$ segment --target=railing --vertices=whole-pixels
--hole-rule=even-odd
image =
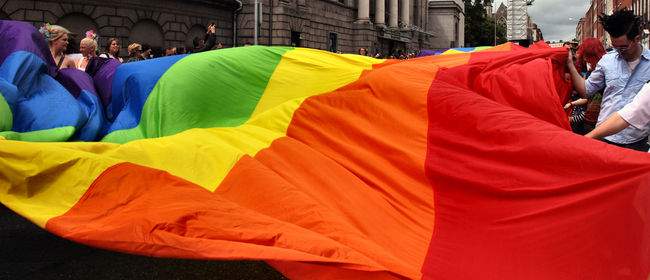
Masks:
[[[435,36],[436,35],[423,29],[422,27],[414,25],[412,25],[409,27],[411,31],[417,32],[423,34],[431,36]]]

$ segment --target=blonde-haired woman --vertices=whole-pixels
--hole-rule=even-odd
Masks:
[[[86,37],[80,41],[80,52],[82,56],[76,63],[76,68],[84,72],[90,60],[94,57],[96,57],[96,52],[98,45],[96,39],[97,35],[91,30],[86,32]]]
[[[67,48],[68,44],[68,36],[71,32],[62,26],[46,24],[38,30],[44,37],[48,44],[51,54],[58,69],[63,68],[75,68],[75,62],[67,57],[66,58],[65,52]]]
[[[141,44],[137,43],[133,43],[128,46],[128,52],[129,56],[126,62],[134,62],[138,61],[143,60],[142,55],[141,57],[142,48]]]

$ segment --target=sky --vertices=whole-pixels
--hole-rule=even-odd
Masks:
[[[536,23],[541,30],[546,41],[569,40],[575,38],[575,31],[578,20],[584,16],[590,4],[590,0],[535,0],[532,6],[528,6],[528,12],[534,23]],[[495,11],[503,1],[507,5],[507,0],[495,0],[493,6]]]

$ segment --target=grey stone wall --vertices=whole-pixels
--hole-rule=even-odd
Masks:
[[[411,15],[411,24],[418,27],[412,27],[405,29],[385,30],[388,28],[376,26],[371,23],[356,23],[357,10],[355,1],[319,0],[260,0],[263,6],[261,28],[258,43],[265,45],[291,45],[291,31],[300,33],[300,46],[305,47],[329,50],[331,45],[331,36],[335,36],[337,43],[336,50],[346,53],[355,53],[361,47],[369,49],[373,53],[379,49],[384,55],[391,50],[400,49],[408,49],[413,50],[429,48],[433,37],[431,32],[427,32],[428,10],[427,0],[412,0]],[[243,9],[237,21],[239,33],[239,44],[252,44],[254,31],[253,0],[245,0]],[[374,1],[371,1],[370,12],[373,20],[375,10]],[[389,36],[387,34],[399,34]]]
[[[327,49],[330,32],[337,34],[337,50],[343,52],[354,52],[356,46],[354,43],[363,43],[359,40],[366,40],[369,38],[355,37],[358,32],[352,24],[356,18],[356,9],[348,5],[341,4],[336,1],[308,1],[310,6],[306,9],[308,18],[310,21],[309,25],[310,29],[305,31],[308,34],[306,37],[307,44],[304,46],[322,49]]]
[[[303,47],[321,49],[329,49],[329,43],[330,33],[337,33],[338,50],[344,52],[350,52],[354,51],[353,36],[354,32],[352,24],[355,18],[356,9],[349,5],[330,0],[297,1],[283,0],[262,0],[262,20],[260,34],[258,38],[259,45],[291,45],[291,31],[300,33],[300,41],[299,46]],[[239,44],[251,44],[254,40],[254,19],[253,0],[247,0],[237,22],[239,28]]]
[[[100,48],[104,48],[109,37],[116,37],[120,39],[124,49],[133,41],[150,44],[157,47],[184,46],[192,41],[193,36],[202,35],[207,25],[212,22],[216,23],[218,27],[217,33],[219,41],[226,45],[232,45],[232,1],[173,1],[169,0],[147,1],[134,0],[130,1],[119,0],[115,1],[54,1],[0,0],[0,15],[5,14],[11,19],[31,22],[38,27],[45,22],[53,24],[60,24],[76,33],[81,34],[89,28],[96,29],[100,37]],[[221,4],[217,2],[229,2]]]
[[[460,47],[464,46],[464,3],[460,0],[434,0],[429,2],[428,24],[436,36],[431,41],[431,45],[434,49],[439,48]]]

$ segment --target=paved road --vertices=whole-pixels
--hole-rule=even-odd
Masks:
[[[55,236],[41,229],[0,204],[0,279],[136,279],[278,279],[287,279],[263,262],[243,261],[200,261],[152,258],[125,254],[96,249],[75,243]]]

